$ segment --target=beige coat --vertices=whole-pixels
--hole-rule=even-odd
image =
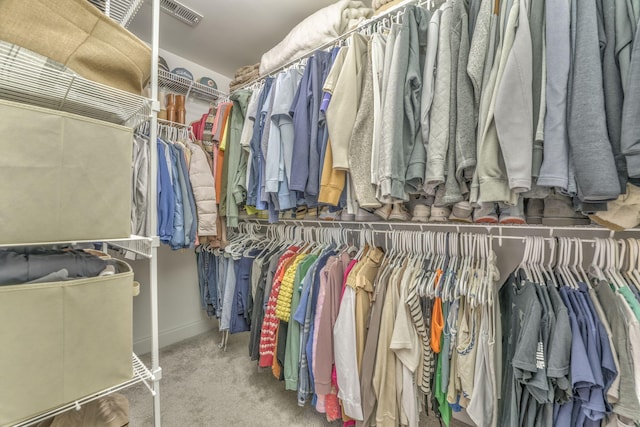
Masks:
[[[198,236],[214,236],[218,233],[216,224],[217,214],[215,183],[206,155],[200,146],[191,142],[187,142],[187,146],[191,152],[191,160],[189,168],[189,177],[193,192],[197,210],[198,228],[197,227]]]

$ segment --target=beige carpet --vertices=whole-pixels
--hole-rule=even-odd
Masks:
[[[259,370],[255,362],[250,361],[248,354],[248,333],[230,336],[226,353],[218,348],[219,336],[217,332],[198,336],[163,349],[160,355],[160,364],[163,370],[163,377],[160,384],[162,425],[168,427],[221,426],[281,427],[296,426],[341,426],[340,422],[328,423],[323,414],[318,413],[308,405],[302,408],[297,405],[297,398],[294,392],[284,390],[284,383],[276,380],[269,370]],[[130,399],[130,423],[132,427],[153,425],[152,397],[146,387],[141,384],[122,392]],[[423,416],[420,427],[439,427],[439,421]],[[149,365],[149,355],[140,358]]]

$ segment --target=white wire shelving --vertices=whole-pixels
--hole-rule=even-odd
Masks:
[[[221,91],[212,87],[200,83],[170,72],[160,69],[158,72],[158,83],[159,87],[167,91],[175,93],[184,94],[186,98],[191,97],[214,104],[216,101],[228,98],[228,95]]]
[[[117,22],[124,27],[127,28],[137,13],[144,2],[144,0],[88,0],[101,10],[105,14]]]
[[[89,403],[111,394],[125,389],[139,383],[144,383],[153,396],[155,393],[151,384],[154,380],[154,376],[151,372],[138,357],[134,352],[132,355],[132,366],[133,374],[131,379],[119,384],[100,391],[64,405],[38,415],[25,421],[18,423],[13,427],[25,427],[35,425],[43,421],[70,410],[76,409],[79,410],[81,406]]]
[[[0,98],[80,115],[127,126],[134,127],[149,117],[152,103],[150,99],[98,83],[79,76],[61,64],[28,50],[0,40]]]
[[[150,141],[156,140],[156,116],[160,104],[152,99],[157,99],[160,0],[151,0],[152,14],[151,66],[151,99],[107,86],[84,78],[61,64],[31,51],[0,40],[0,99],[12,101],[71,113],[133,128],[150,120]],[[83,405],[107,395],[143,382],[153,396],[153,426],[161,426],[160,407],[160,381],[163,374],[159,364],[157,249],[160,243],[154,233],[152,237],[131,236],[119,239],[70,240],[57,242],[50,242],[0,244],[0,249],[21,246],[63,245],[87,243],[102,243],[104,247],[112,247],[123,251],[125,255],[132,254],[149,259],[149,272],[151,340],[150,364],[148,369],[136,355],[132,354],[132,378],[122,383],[26,419],[17,425],[21,427],[35,425],[44,420],[67,411],[79,408]],[[101,11],[124,27],[129,25],[145,0],[91,0]],[[157,226],[155,211],[156,150],[151,150],[149,194],[150,216],[150,229],[155,230]],[[209,90],[203,85],[190,84],[187,91],[191,92],[191,86],[195,86],[198,94],[203,93],[213,99],[220,95],[217,91]]]
[[[95,239],[77,240],[57,241],[35,242],[27,242],[4,244],[0,244],[0,249],[5,248],[19,247],[36,246],[63,246],[61,245],[71,246],[79,244],[102,243],[118,248],[135,253],[145,258],[149,258],[151,255],[151,248],[153,244],[153,238],[132,235],[128,238],[110,239]]]

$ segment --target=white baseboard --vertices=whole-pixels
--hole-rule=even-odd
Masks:
[[[203,333],[213,329],[216,324],[215,320],[205,319],[204,319],[159,332],[159,347],[161,348],[184,340]],[[133,342],[133,350],[138,355],[149,353],[151,350],[151,336],[148,336]]]

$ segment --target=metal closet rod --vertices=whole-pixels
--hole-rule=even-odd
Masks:
[[[378,234],[387,235],[404,232],[411,232],[411,229],[393,229],[393,225],[408,226],[412,228],[419,227],[422,232],[429,231],[434,228],[454,228],[457,233],[461,232],[460,228],[467,228],[467,232],[482,230],[486,231],[486,235],[493,240],[498,240],[501,247],[503,239],[510,240],[518,240],[524,242],[530,237],[541,238],[545,241],[555,241],[554,231],[574,231],[605,232],[609,234],[608,238],[613,238],[616,232],[605,228],[588,226],[564,227],[512,225],[490,225],[468,224],[421,224],[401,222],[396,223],[380,222],[356,222],[301,220],[282,220],[278,223],[270,224],[258,219],[248,219],[247,222],[252,222],[262,227],[294,226],[304,228],[320,229],[327,228],[341,228],[351,233],[356,233],[363,230]],[[524,231],[531,230],[549,230],[549,237],[537,236],[525,236],[503,235],[503,229]],[[595,243],[595,239],[576,238],[582,243]],[[372,228],[375,225],[389,226],[389,230]],[[623,232],[638,232],[640,229],[634,228]],[[497,230],[499,234],[492,234],[493,230]]]
[[[370,18],[355,28],[350,30],[330,41],[313,49],[275,69],[264,75],[260,76],[256,79],[237,88],[234,92],[245,89],[262,81],[268,77],[272,77],[284,70],[292,66],[300,61],[309,57],[319,50],[322,50],[334,45],[344,40],[354,33],[363,30],[377,22],[388,17],[395,12],[399,13],[404,10],[404,7],[411,4],[417,3],[418,5],[426,3],[431,0],[406,0],[394,6],[385,11],[381,14]]]
[[[528,236],[521,236],[503,235],[500,228],[500,234],[491,234],[490,231],[482,234],[493,241],[497,241],[499,247],[502,247],[503,240],[517,240],[524,243],[530,238],[535,238],[540,239],[546,242],[556,242],[556,237]],[[410,233],[412,230],[379,230],[366,228],[362,229],[355,229],[344,229],[347,233],[356,235],[362,231],[366,231],[378,235],[385,235],[385,236],[403,233]],[[257,224],[262,227],[271,227],[275,228],[279,226],[284,226],[306,228],[310,228],[314,231],[325,229],[327,227],[307,227],[298,225],[282,224]],[[582,243],[588,243],[593,244],[597,241],[593,239],[575,238],[572,240],[578,240]],[[438,231],[443,233],[446,231]],[[493,228],[497,229],[499,228],[495,227]]]

